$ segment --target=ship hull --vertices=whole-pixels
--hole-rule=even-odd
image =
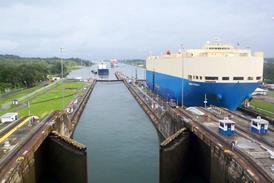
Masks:
[[[109,75],[109,70],[107,69],[98,69],[98,75]]]
[[[179,105],[183,104],[187,106],[204,106],[205,94],[207,99],[207,105],[214,105],[227,108],[231,110],[236,110],[237,106],[238,108],[244,100],[251,97],[252,92],[257,88],[259,84],[258,82],[248,83],[230,83],[196,82],[185,79],[147,70],[146,73],[146,79],[148,87],[156,93],[166,99],[175,99]]]

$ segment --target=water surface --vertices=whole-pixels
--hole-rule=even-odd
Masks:
[[[82,115],[73,138],[87,146],[88,162],[88,168],[89,182],[98,183],[154,183],[159,182],[159,142],[157,133],[150,120],[129,92],[122,82],[113,83],[97,83]],[[135,69],[125,65],[115,70],[124,69],[129,73],[134,74]],[[110,78],[114,76],[111,73]]]

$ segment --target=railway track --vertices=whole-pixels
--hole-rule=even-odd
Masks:
[[[229,111],[225,109],[217,107],[214,107],[210,109],[200,108],[199,109],[211,114],[215,116],[214,121],[217,121],[221,119],[224,119],[224,117],[228,117],[232,119],[232,120],[237,123],[235,124],[236,128],[235,133],[240,135],[253,141],[256,140],[256,143],[267,147],[271,150],[274,146],[274,144],[271,142],[265,139],[264,136],[259,135],[257,134],[251,133],[250,128],[250,119],[248,119],[244,118],[239,115],[234,115],[236,114],[231,111]],[[219,112],[223,114],[222,115],[218,115]],[[274,131],[270,130],[271,133],[274,133],[272,132]],[[214,113],[214,110],[218,110],[216,111]]]
[[[252,167],[253,172],[257,172],[256,177],[257,175],[258,179],[256,182],[260,182],[263,180],[269,182],[273,182],[273,180],[271,176],[267,173],[266,173],[264,169],[260,166],[245,152],[238,148],[231,149],[231,144],[229,140],[228,141],[229,138],[220,137],[220,136],[217,131],[215,132],[214,132],[202,124],[196,116],[191,114],[192,113],[181,108],[176,108],[176,112],[184,116],[185,116],[194,122],[193,124],[212,136],[215,139],[210,139],[216,143],[218,143],[218,142],[223,145],[223,150],[229,149],[240,162],[240,159],[243,160],[249,164],[248,167]],[[216,122],[217,123],[219,119],[215,116],[209,116],[210,119],[211,117],[212,122]],[[237,133],[237,135],[247,138],[241,133]],[[241,163],[245,164],[244,162]]]
[[[30,131],[30,133],[26,134],[26,136],[18,142],[14,148],[5,156],[1,159],[0,160],[0,174],[1,176],[1,172],[6,165],[11,162],[11,160],[18,156],[19,153],[21,148],[28,143],[28,142],[39,130],[43,128],[47,121],[53,120],[51,119],[59,112],[53,112],[41,120],[42,121],[38,123],[33,130]]]
[[[224,112],[237,117],[238,118],[248,121],[250,121],[252,117],[248,117],[244,115],[240,114],[236,112],[230,111],[224,108],[220,108],[218,107],[220,110]],[[274,128],[269,122],[269,128],[268,129],[269,131],[274,132]]]
[[[12,122],[8,125],[4,127],[4,128],[0,130],[0,137],[4,136],[6,133],[19,124],[28,117],[25,117],[27,116],[23,117],[14,122]]]

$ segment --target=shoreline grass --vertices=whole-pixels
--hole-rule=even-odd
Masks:
[[[36,115],[40,117],[42,117],[49,113],[54,111],[57,110],[62,110],[62,86],[59,82],[58,86],[50,90],[46,93],[39,96],[32,100],[30,104],[30,109],[31,115]],[[78,92],[78,89],[82,88],[84,84],[83,82],[77,82],[71,81],[73,82],[64,82],[64,105],[65,107],[73,100],[75,96]],[[19,112],[19,116],[23,116],[28,115],[28,108],[26,107],[18,111]]]
[[[31,100],[30,105],[30,109],[31,115],[36,115],[40,117],[42,117],[53,111],[62,109],[62,85],[60,81],[59,83],[57,83],[51,87],[45,90],[40,91],[32,97],[35,97]],[[64,83],[64,106],[66,107],[75,97],[75,96],[84,85],[84,82],[77,81],[65,80]],[[41,88],[41,87],[35,87],[30,89],[27,89],[7,99],[4,100],[10,103],[13,98],[14,100],[14,96],[19,96],[21,97],[25,95]],[[18,110],[19,116],[24,116],[28,115],[28,108],[29,107],[25,106],[24,107]],[[15,111],[16,111],[16,108],[20,105],[16,106],[12,105],[9,109],[3,110],[0,111],[0,115],[1,115],[8,112]],[[19,103],[21,104],[27,101],[29,99],[24,99],[24,100]]]
[[[271,117],[274,117],[274,104],[269,102],[263,101],[264,100],[253,99],[251,102],[251,106],[253,106],[255,110],[257,110],[259,112]]]

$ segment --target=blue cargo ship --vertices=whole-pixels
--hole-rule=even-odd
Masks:
[[[250,98],[252,93],[262,81],[263,69],[263,52],[257,52],[252,55],[251,51],[248,49],[238,49],[230,45],[218,44],[207,44],[201,49],[191,49],[172,53],[168,51],[164,54],[160,56],[151,56],[146,59],[146,81],[149,88],[167,100],[174,99],[177,103],[189,106],[196,106],[213,105],[227,108],[233,110],[240,106],[243,101]]]

